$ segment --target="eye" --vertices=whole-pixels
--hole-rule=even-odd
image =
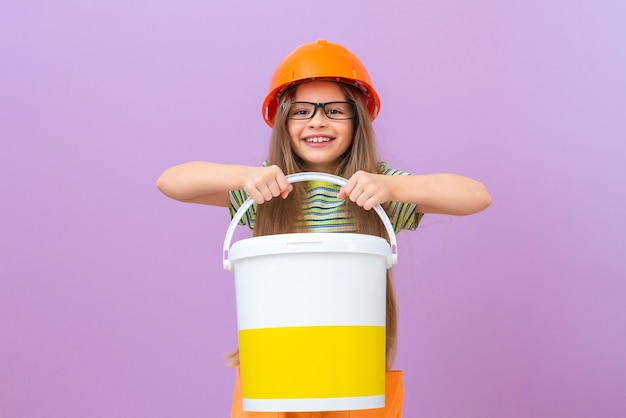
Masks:
[[[291,107],[290,114],[293,117],[305,117],[310,115],[311,113],[311,107],[309,104],[303,103],[292,103]]]
[[[326,114],[330,116],[347,116],[352,112],[350,111],[351,107],[350,103],[341,102],[330,102],[332,103],[327,103],[326,108]]]

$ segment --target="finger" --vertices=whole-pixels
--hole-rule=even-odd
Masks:
[[[350,195],[353,191],[357,183],[355,176],[353,176],[340,188],[345,191],[345,195]]]
[[[355,202],[358,206],[364,207],[367,202],[370,198],[370,196],[364,193],[362,193],[357,199]]]
[[[280,194],[291,191],[293,187],[288,181],[285,175],[281,172],[275,177],[276,184],[278,188]]]
[[[348,192],[348,196],[350,200],[358,204],[359,199],[362,199],[364,192],[360,186],[361,185],[356,185],[352,191]]]
[[[362,207],[366,210],[370,210],[375,206],[378,204],[373,196],[372,198],[367,199]]]
[[[281,196],[284,199],[290,194],[293,189],[293,186],[290,184],[289,184],[286,190],[282,191]]]
[[[262,193],[257,189],[250,191],[249,195],[254,201],[255,203],[260,204],[261,204],[265,202],[265,200]]]
[[[274,196],[270,188],[267,184],[266,184],[259,188],[259,190],[263,197],[265,201],[267,201],[271,200]]]
[[[365,209],[369,210],[374,206],[379,203],[379,197],[376,189],[371,187],[367,188],[369,189],[364,190],[358,198],[357,204]]]
[[[272,196],[272,197],[276,197],[280,195],[282,191],[281,187],[279,185],[276,180],[271,180],[267,185],[267,187]]]

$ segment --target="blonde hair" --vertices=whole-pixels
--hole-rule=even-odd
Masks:
[[[380,165],[374,132],[362,92],[353,86],[337,82],[347,99],[355,102],[357,109],[352,142],[333,174],[349,179],[356,172],[360,170],[378,174],[380,170]],[[302,201],[305,194],[305,186],[301,183],[294,183],[294,189],[286,199],[273,199],[258,206],[253,234],[259,236],[295,232],[298,221],[302,220]],[[286,175],[304,171],[303,162],[292,150],[287,125],[288,104],[296,92],[298,84],[286,90],[281,97],[272,132],[267,160],[268,164],[279,166]],[[387,269],[386,312],[386,360],[387,368],[391,368],[395,357],[397,345],[397,309],[391,271]],[[355,219],[357,233],[368,234],[387,238],[387,232],[375,211],[362,209],[348,199],[345,199],[347,214]],[[228,355],[230,365],[238,365],[238,350]]]

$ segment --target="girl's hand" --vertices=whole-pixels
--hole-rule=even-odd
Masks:
[[[363,171],[359,171],[352,175],[344,186],[342,186],[337,196],[338,200],[347,197],[358,205],[367,210],[371,209],[375,206],[383,203],[389,200],[390,195],[386,179],[387,176],[374,174]]]
[[[275,197],[281,196],[284,200],[294,188],[288,181],[286,177],[280,168],[275,165],[266,167],[251,167],[244,180],[243,189],[257,204],[261,204]]]

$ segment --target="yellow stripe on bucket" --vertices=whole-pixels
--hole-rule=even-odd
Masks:
[[[307,326],[297,327],[263,328],[239,330],[240,361],[241,365],[242,397],[253,399],[284,399],[354,397],[384,395],[385,385],[385,326]]]

